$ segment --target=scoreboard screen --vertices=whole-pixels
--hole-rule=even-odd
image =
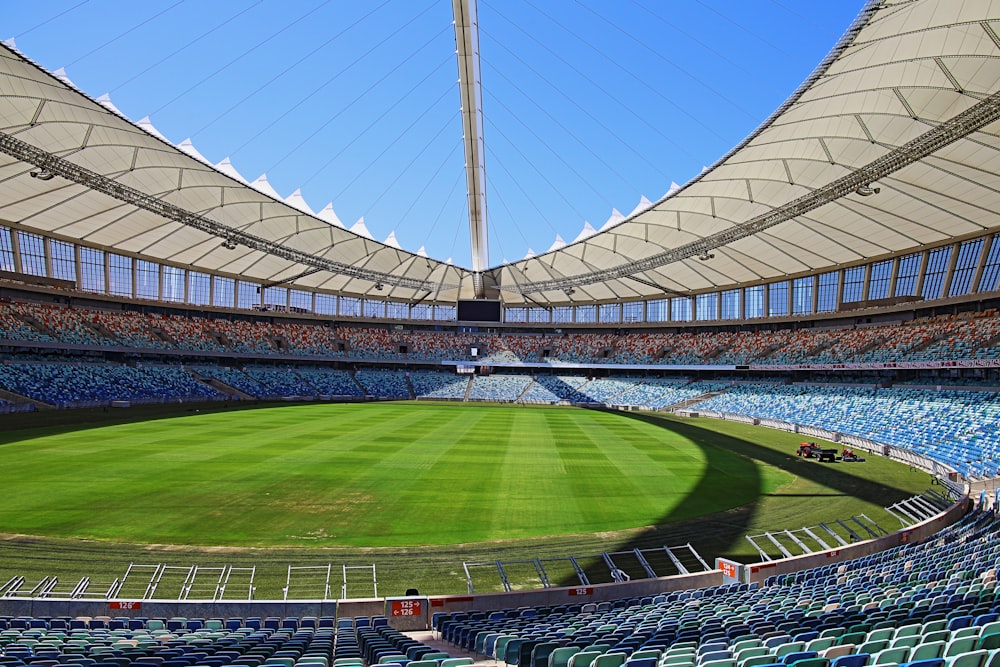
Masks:
[[[457,320],[462,321],[485,322],[495,322],[499,323],[501,320],[501,302],[498,300],[459,300],[457,304]]]

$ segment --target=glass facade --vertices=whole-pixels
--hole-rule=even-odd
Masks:
[[[695,295],[598,304],[539,306],[514,306],[503,309],[506,323],[561,324],[675,323],[749,320],[770,317],[807,317],[813,314],[835,312],[841,304],[920,295],[925,301],[1000,290],[1000,239],[994,235],[820,274]],[[401,302],[334,295],[284,285],[264,287],[257,283],[131,257],[54,239],[0,225],[0,270],[76,282],[81,290],[120,297],[245,309],[264,306],[336,317],[365,317],[377,319],[454,322],[457,307],[447,304]]]
[[[404,320],[409,318],[409,309],[408,304],[399,302],[387,302],[387,308],[386,317],[390,319]]]

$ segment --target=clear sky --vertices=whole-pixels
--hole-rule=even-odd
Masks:
[[[393,232],[402,248],[470,267],[463,147],[451,2],[444,0],[50,0],[41,2],[2,0],[0,39],[14,38],[20,51],[50,71],[62,68],[77,87],[95,98],[109,92],[113,104],[134,122],[146,117],[173,144],[188,139],[213,164],[227,157],[248,181],[264,174],[283,198],[298,189],[315,212],[330,202],[347,228],[362,217],[372,236],[382,242]],[[558,236],[572,243],[587,222],[599,230],[615,209],[628,216],[644,196],[655,203],[674,183],[683,184],[720,158],[768,117],[818,65],[863,6],[862,0],[479,0],[490,266],[547,251]]]

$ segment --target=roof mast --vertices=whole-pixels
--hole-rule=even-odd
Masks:
[[[473,278],[476,298],[483,298],[487,295],[482,274],[488,265],[486,186],[485,177],[483,124],[477,0],[453,0],[453,6],[463,130]]]

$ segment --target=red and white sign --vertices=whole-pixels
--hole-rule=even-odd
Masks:
[[[718,567],[726,577],[737,579],[737,564],[729,561],[719,559],[718,562]]]
[[[142,602],[138,601],[111,601],[109,604],[109,609],[114,610],[140,610],[142,606]]]
[[[394,617],[421,616],[423,613],[423,599],[407,599],[405,600],[390,600],[390,615]]]
[[[588,596],[593,595],[594,591],[594,587],[578,587],[574,588],[571,588],[567,591],[569,596]]]

